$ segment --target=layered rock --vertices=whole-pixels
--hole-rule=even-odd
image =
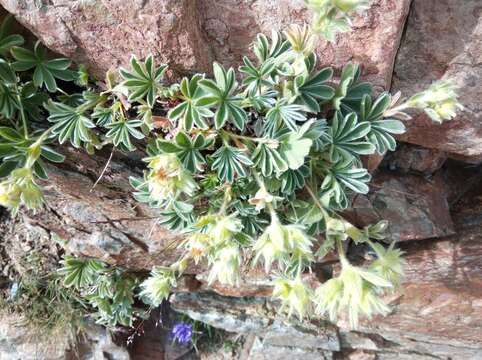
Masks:
[[[482,88],[480,84],[482,77],[482,9],[478,0],[461,1],[457,0],[414,0],[403,41],[397,56],[392,87],[393,92],[400,90],[407,95],[424,89],[432,82],[441,78],[452,78],[459,88],[460,100],[466,109],[453,120],[440,125],[434,123],[424,114],[414,114],[414,119],[406,122],[409,131],[401,137],[405,141],[459,155],[467,160],[478,161],[482,160],[482,106],[480,100],[482,96]]]
[[[205,0],[192,1],[156,0],[126,2],[121,0],[33,1],[0,0],[1,4],[50,48],[79,62],[87,64],[93,73],[101,78],[108,69],[127,64],[131,53],[143,58],[152,52],[158,62],[168,63],[176,74],[210,71],[212,60],[222,61],[227,67],[240,65],[243,55],[249,54],[249,47],[258,32],[270,34],[272,30],[282,30],[291,23],[301,23],[309,21],[311,16],[306,9],[303,0],[283,1],[262,0],[248,1],[221,0],[216,2]],[[387,88],[390,82],[394,59],[411,0],[375,0],[367,13],[357,16],[354,22],[354,31],[340,36],[336,43],[331,44],[321,41],[317,50],[321,63],[341,68],[347,61],[356,61],[364,64],[367,77],[380,87]]]

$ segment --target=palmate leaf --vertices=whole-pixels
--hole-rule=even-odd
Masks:
[[[357,155],[367,155],[375,152],[375,146],[365,140],[365,136],[370,132],[370,123],[366,122],[359,123],[356,113],[350,113],[344,117],[340,112],[335,112],[331,124],[329,131],[330,143],[329,153],[331,161],[336,162],[345,159],[350,161]]]
[[[271,38],[271,45],[268,38],[263,34],[258,34],[256,40],[253,45],[253,50],[259,62],[263,63],[269,59],[273,59],[278,63],[279,58],[283,54],[287,53],[290,48],[289,42],[284,39],[281,33],[273,30]]]
[[[159,92],[163,87],[161,83],[164,74],[167,69],[167,65],[163,64],[157,67],[154,64],[153,56],[149,55],[144,62],[139,61],[134,55],[130,61],[131,70],[120,68],[120,73],[124,81],[120,84],[129,90],[129,101],[137,101],[146,98],[147,103],[151,108],[154,104]]]
[[[245,74],[247,76],[243,79],[242,83],[246,88],[247,92],[253,94],[255,93],[264,86],[273,87],[274,83],[275,82],[271,79],[271,75],[276,67],[273,59],[268,59],[261,64],[258,69],[246,56],[243,59],[244,66],[239,67],[239,71]]]
[[[184,168],[193,173],[197,171],[202,171],[206,162],[205,158],[201,153],[201,151],[207,148],[212,143],[202,134],[197,134],[193,140],[183,132],[179,132],[173,141],[161,140],[157,140],[156,144],[158,151],[166,153],[175,153],[183,164]]]
[[[191,79],[185,78],[182,79],[180,89],[182,102],[171,110],[170,111],[168,117],[174,121],[181,121],[181,125],[184,130],[189,131],[195,126],[200,129],[205,129],[208,127],[206,119],[214,116],[214,113],[204,106],[198,106],[196,100],[200,98],[203,92],[198,82],[203,79],[204,75],[196,74]]]
[[[231,183],[234,181],[235,177],[246,177],[246,170],[244,166],[251,166],[254,164],[247,155],[239,149],[228,145],[224,145],[217,150],[212,156],[213,162],[211,168],[217,171],[218,177],[223,181]]]
[[[351,161],[344,160],[330,165],[326,163],[325,168],[326,174],[321,186],[321,190],[324,197],[333,201],[342,208],[346,208],[348,206],[348,202],[346,190],[348,189],[357,193],[367,194],[369,190],[367,183],[370,181],[371,177],[367,170],[363,168],[356,168]]]
[[[266,143],[260,143],[253,152],[252,156],[254,164],[261,172],[264,177],[270,177],[273,173],[280,174],[288,170],[288,164],[282,157],[276,148],[273,147]]]
[[[172,201],[167,209],[161,213],[161,217],[159,221],[159,225],[173,231],[178,230],[182,230],[187,228],[191,226],[195,223],[195,219],[193,215],[194,206],[188,203],[179,201]]]
[[[3,21],[0,27],[0,54],[4,54],[8,52],[13,46],[21,46],[24,42],[24,38],[17,34],[9,34],[12,24],[14,18],[10,13]]]
[[[302,122],[306,120],[306,116],[303,108],[301,105],[293,104],[289,104],[286,99],[282,99],[277,101],[274,107],[269,110],[266,115],[265,126],[264,124],[265,131],[269,136],[273,136],[283,125],[295,133],[298,129],[297,122]]]
[[[308,111],[316,113],[320,112],[320,102],[329,100],[334,96],[335,92],[333,88],[324,84],[329,80],[330,80],[333,74],[333,70],[330,68],[325,68],[308,78],[299,75],[295,80],[295,92],[297,96],[296,104],[304,105]]]
[[[13,117],[16,112],[18,108],[18,103],[15,92],[13,88],[7,85],[0,81],[0,113],[5,117],[9,119],[13,118]]]
[[[92,285],[96,281],[97,277],[103,273],[106,269],[105,264],[97,260],[91,259],[81,259],[70,256],[65,256],[61,263],[63,267],[58,270],[64,277],[63,283],[67,287],[73,287],[79,290],[84,287]]]
[[[37,41],[34,47],[34,52],[21,47],[11,47],[11,53],[16,61],[12,64],[12,68],[17,71],[26,71],[34,68],[33,78],[33,82],[36,87],[42,87],[44,84],[48,91],[53,92],[57,91],[57,84],[55,79],[70,81],[74,79],[72,72],[68,69],[72,62],[67,58],[47,59],[46,49],[41,45],[40,41]]]
[[[52,128],[52,133],[58,136],[59,143],[63,144],[68,138],[72,145],[79,148],[83,142],[91,142],[93,136],[90,129],[94,128],[95,124],[88,118],[76,109],[65,104],[50,101],[44,106],[50,113],[48,120],[55,124]]]
[[[377,153],[381,155],[388,151],[394,151],[396,147],[396,139],[390,134],[401,134],[405,132],[405,127],[401,121],[394,119],[383,119],[383,114],[390,105],[391,101],[391,98],[389,94],[385,92],[380,95],[372,104],[372,98],[368,95],[364,96],[360,103],[360,109],[359,111],[360,121],[365,121],[371,123],[370,131],[367,135],[368,140],[376,147]]]
[[[284,194],[291,194],[295,191],[304,187],[305,183],[305,178],[310,175],[310,171],[307,165],[303,165],[295,170],[289,169],[280,176],[281,184],[281,192]]]
[[[140,120],[132,120],[126,121],[122,120],[117,122],[111,123],[105,126],[107,129],[111,129],[106,133],[106,138],[111,140],[114,145],[115,146],[127,151],[134,151],[135,147],[132,143],[130,138],[131,136],[137,139],[141,139],[144,138],[144,134],[136,128],[140,128],[144,123]]]
[[[219,63],[214,63],[213,66],[215,81],[208,79],[199,80],[199,84],[204,91],[206,93],[194,103],[199,107],[215,107],[216,111],[214,115],[214,122],[216,129],[222,128],[228,119],[240,130],[244,129],[247,119],[247,115],[241,106],[242,98],[234,95],[237,85],[234,71],[231,67],[227,72]]]
[[[342,106],[346,107],[345,111],[356,111],[358,102],[367,94],[371,94],[372,90],[371,84],[364,82],[358,82],[361,72],[358,64],[349,63],[343,68],[339,84],[335,91],[334,97],[332,98],[332,102],[335,109],[340,110]]]
[[[96,120],[96,124],[99,126],[106,126],[110,124],[114,121],[115,116],[115,112],[112,106],[107,108],[100,105],[95,107],[91,117]]]

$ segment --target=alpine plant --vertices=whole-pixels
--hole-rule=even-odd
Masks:
[[[368,0],[305,0],[315,17],[311,26],[292,25],[284,32],[272,32],[270,37],[259,33],[252,46],[252,56],[245,56],[239,71],[214,62],[211,78],[203,73],[183,78],[179,84],[166,85],[163,78],[168,66],[156,65],[151,55],[142,61],[132,56],[129,68],[120,70],[119,77],[109,73],[100,93],[82,68],[73,72],[67,59],[48,60],[39,42],[32,51],[22,47],[23,39],[17,35],[9,35],[4,26],[0,32],[0,111],[2,115],[0,131],[0,203],[16,213],[21,206],[31,209],[38,208],[44,200],[36,180],[48,178],[44,161],[62,162],[64,157],[52,149],[51,143],[68,143],[91,153],[107,145],[122,153],[145,147],[145,171],[143,177],[131,178],[135,199],[159,210],[159,225],[186,235],[180,246],[183,256],[172,266],[152,269],[151,276],[142,283],[140,296],[155,307],[167,299],[178,278],[191,263],[204,264],[210,268],[208,281],[235,286],[241,282],[246,269],[260,265],[273,281],[273,296],[289,314],[302,318],[315,314],[335,321],[340,314],[346,314],[352,326],[357,327],[359,317],[388,313],[389,309],[382,296],[399,285],[403,274],[402,252],[392,245],[387,248],[378,241],[385,240],[386,221],[359,229],[343,218],[343,211],[350,208],[353,195],[369,193],[370,174],[362,165],[361,157],[396,150],[395,136],[406,131],[402,121],[410,118],[404,111],[410,108],[423,110],[437,122],[452,119],[460,107],[453,83],[448,80],[439,81],[404,102],[386,92],[374,94],[372,84],[360,80],[361,70],[358,64],[348,63],[335,78],[333,68],[319,68],[315,51],[319,33],[331,41],[338,32],[348,31],[351,12],[367,7]],[[332,250],[338,252],[341,267],[338,274],[317,288],[310,288],[303,275]],[[377,257],[372,263],[362,267],[351,264],[344,250],[350,241],[371,247]],[[58,88],[64,81],[73,81],[87,89],[81,93],[68,94]],[[162,122],[156,114],[167,116]]]

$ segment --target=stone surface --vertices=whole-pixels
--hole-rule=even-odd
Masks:
[[[197,70],[203,71],[207,70],[211,61],[210,51],[199,29],[199,21],[197,17],[196,2],[188,0],[136,0],[127,2],[120,0],[81,0],[27,1],[5,0],[0,2],[7,10],[15,15],[18,21],[28,28],[51,49],[72,58],[79,63],[87,64],[92,72],[102,79],[106,71],[128,63],[129,58],[133,54],[139,57],[146,57],[151,52],[159,62],[169,63],[172,69],[181,73]]]
[[[21,327],[15,326],[16,317],[11,315],[0,314],[0,360],[35,360],[39,359],[60,360],[65,359],[65,354],[69,349],[68,338],[56,337],[55,340],[51,339],[41,339],[35,334],[28,329]]]
[[[229,66],[238,66],[241,62],[242,56],[247,54],[250,45],[258,32],[270,34],[272,30],[284,29],[288,24],[308,22],[311,17],[302,0],[244,0],[240,1],[228,0],[213,1],[207,0],[192,1],[188,0],[138,0],[127,2],[121,0],[27,1],[1,0],[2,5],[52,49],[81,63],[86,63],[95,74],[101,77],[106,70],[126,64],[131,54],[143,57],[152,52],[158,61],[168,63],[175,73],[180,74],[196,71],[210,71],[212,60],[218,60]],[[341,68],[347,61],[355,61],[364,64],[366,78],[373,80],[378,87],[388,88],[390,82],[394,60],[411,0],[374,0],[368,12],[355,18],[353,32],[341,35],[333,45],[321,40],[317,50],[323,64]]]
[[[333,358],[331,352],[322,351],[314,349],[305,349],[296,347],[280,346],[274,346],[267,344],[257,337],[248,356],[248,360],[271,360],[275,359],[280,360],[330,360]]]
[[[200,11],[201,23],[214,53],[214,57],[227,65],[240,64],[243,56],[258,33],[270,34],[272,30],[282,30],[292,23],[310,22],[311,14],[307,11],[303,0],[283,0],[279,1],[265,0],[223,0],[214,2],[209,0],[200,0]],[[394,60],[400,39],[404,23],[409,10],[410,0],[373,0],[370,9],[366,13],[356,16],[354,22],[354,31],[340,35],[335,43],[331,44],[321,39],[317,49],[320,62],[325,65],[331,65],[340,70],[346,62],[353,61],[363,64],[364,70],[364,76],[380,88],[387,88],[390,83]]]
[[[72,346],[70,337],[68,333],[63,334],[59,333],[52,337],[46,337],[42,334],[37,333],[27,327],[17,326],[18,316],[13,314],[0,313],[0,360],[63,360],[67,359],[98,360],[129,360],[131,359],[126,349],[114,343],[109,332],[104,328],[97,325],[90,325],[86,326],[83,336],[79,339],[81,343]]]
[[[392,170],[397,170],[405,173],[412,172],[427,174],[433,174],[439,169],[440,169],[447,159],[447,155],[445,152],[435,149],[431,149],[409,144],[402,144],[398,147],[397,151],[387,156],[388,167]]]
[[[389,231],[391,239],[401,241],[432,238],[453,234],[453,227],[448,205],[443,181],[440,175],[430,179],[414,175],[399,176],[394,172],[385,171],[377,174],[370,184],[371,191],[367,196],[359,195],[354,198],[353,209],[345,213],[356,225],[363,226],[384,219],[389,221]]]
[[[429,86],[431,82],[441,78],[452,78],[459,87],[460,99],[466,109],[453,120],[440,125],[434,123],[422,114],[415,114],[414,119],[406,122],[409,131],[401,137],[404,141],[472,158],[480,159],[482,152],[482,106],[480,100],[482,96],[482,89],[480,85],[482,77],[482,8],[479,0],[414,0],[404,37],[396,61],[392,87],[393,91],[401,90],[404,95],[408,96]]]

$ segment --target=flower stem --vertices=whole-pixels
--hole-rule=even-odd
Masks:
[[[18,103],[20,111],[21,118],[23,127],[24,135],[25,139],[29,139],[29,137],[27,125],[27,119],[25,113],[25,112],[20,95],[18,87],[18,86],[15,82],[15,90],[16,96]]]

